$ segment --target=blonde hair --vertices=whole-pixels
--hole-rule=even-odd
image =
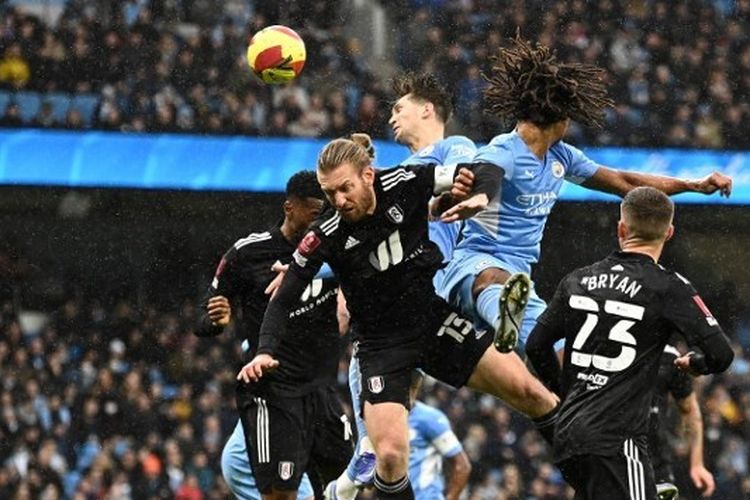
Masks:
[[[375,156],[375,152],[372,140],[368,134],[362,133],[354,133],[346,138],[341,138],[333,140],[326,145],[321,152],[318,158],[317,168],[319,172],[326,173],[335,169],[345,163],[349,163],[356,167],[360,171],[371,164]]]

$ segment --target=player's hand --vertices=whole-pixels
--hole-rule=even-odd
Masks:
[[[208,315],[211,320],[213,325],[225,327],[229,323],[231,316],[231,307],[228,299],[223,296],[214,296],[209,299],[207,303],[207,311]]]
[[[486,208],[489,203],[488,195],[481,193],[483,194],[477,194],[455,205],[451,208],[447,210],[441,215],[440,220],[444,222],[453,222],[460,219],[466,219],[478,213]]]
[[[441,214],[453,206],[457,200],[449,193],[442,193],[441,195],[432,199],[429,204],[429,221],[436,221],[440,219]]]
[[[691,366],[691,358],[694,354],[692,351],[679,357],[674,360],[674,365],[680,370],[692,376],[696,377],[701,375],[700,373],[694,370]]]
[[[248,363],[241,369],[236,378],[239,382],[240,379],[246,383],[257,382],[267,371],[272,370],[278,367],[279,362],[268,354],[258,354],[252,361]]]
[[[466,168],[460,168],[458,173],[454,179],[453,185],[449,193],[455,198],[459,200],[464,200],[470,196],[474,182],[474,175],[472,171]]]
[[[717,171],[714,171],[709,175],[697,181],[695,187],[695,191],[705,194],[712,194],[719,190],[721,196],[729,197],[732,190],[732,178]]]
[[[712,496],[715,490],[715,484],[713,476],[704,466],[695,466],[690,468],[690,476],[692,481],[696,488],[702,492],[703,497],[708,497]]]
[[[278,273],[276,277],[271,281],[264,291],[265,294],[270,295],[272,299],[278,290],[285,275],[289,268],[289,264],[282,264],[278,261],[274,263],[271,269],[274,272]]]

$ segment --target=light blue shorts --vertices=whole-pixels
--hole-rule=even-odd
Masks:
[[[505,270],[511,273],[519,272],[517,267],[510,264],[489,254],[457,250],[453,255],[452,259],[441,275],[436,276],[435,284],[437,293],[453,306],[458,307],[463,314],[477,322],[481,322],[475,312],[475,306],[472,289],[476,276],[486,269],[497,268]],[[519,348],[523,350],[528,337],[535,326],[538,318],[546,308],[547,303],[538,296],[533,286],[522,324],[519,339]],[[560,340],[555,346],[558,350],[563,347],[565,341]],[[489,325],[480,325],[485,327]]]

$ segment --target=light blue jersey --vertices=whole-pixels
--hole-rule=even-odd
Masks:
[[[417,165],[430,164],[451,165],[461,163],[471,163],[476,153],[476,147],[471,140],[463,136],[450,136],[413,154],[400,164],[405,165]],[[435,221],[429,223],[429,238],[438,245],[444,257],[444,263],[451,259],[461,226],[461,222],[447,223]]]
[[[562,141],[552,146],[543,160],[539,160],[529,149],[516,131],[497,136],[487,145],[479,149],[474,159],[475,163],[490,163],[500,167],[505,171],[500,194],[487,209],[466,221],[458,249],[490,254],[506,262],[508,271],[531,273],[531,266],[538,261],[543,233],[548,217],[557,199],[564,180],[580,183],[591,177],[599,166],[584,155],[582,151]]]
[[[561,141],[552,146],[542,161],[531,152],[517,131],[497,136],[486,146],[479,149],[473,162],[494,164],[504,170],[500,193],[484,211],[465,221],[460,238],[451,260],[435,282],[436,289],[440,295],[478,323],[491,327],[496,325],[499,309],[498,303],[501,287],[487,287],[485,300],[475,300],[473,296],[473,283],[477,275],[489,268],[501,268],[511,273],[524,272],[531,275],[531,266],[538,261],[543,233],[548,218],[565,180],[579,184],[594,175],[599,166],[576,148]],[[547,304],[532,290],[520,330],[520,347],[522,347]]]
[[[463,449],[458,439],[452,430],[448,418],[444,413],[421,402],[417,401],[409,414],[408,421],[410,438],[409,475],[416,500],[440,500],[444,498],[445,484],[442,469],[444,458],[451,458],[461,453]]]

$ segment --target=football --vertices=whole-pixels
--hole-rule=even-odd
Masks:
[[[248,63],[253,72],[264,82],[268,84],[282,84],[290,82],[300,74],[305,63],[306,51],[303,39],[293,30],[285,26],[275,25],[265,28],[254,35],[250,41],[247,51],[247,57]]]

